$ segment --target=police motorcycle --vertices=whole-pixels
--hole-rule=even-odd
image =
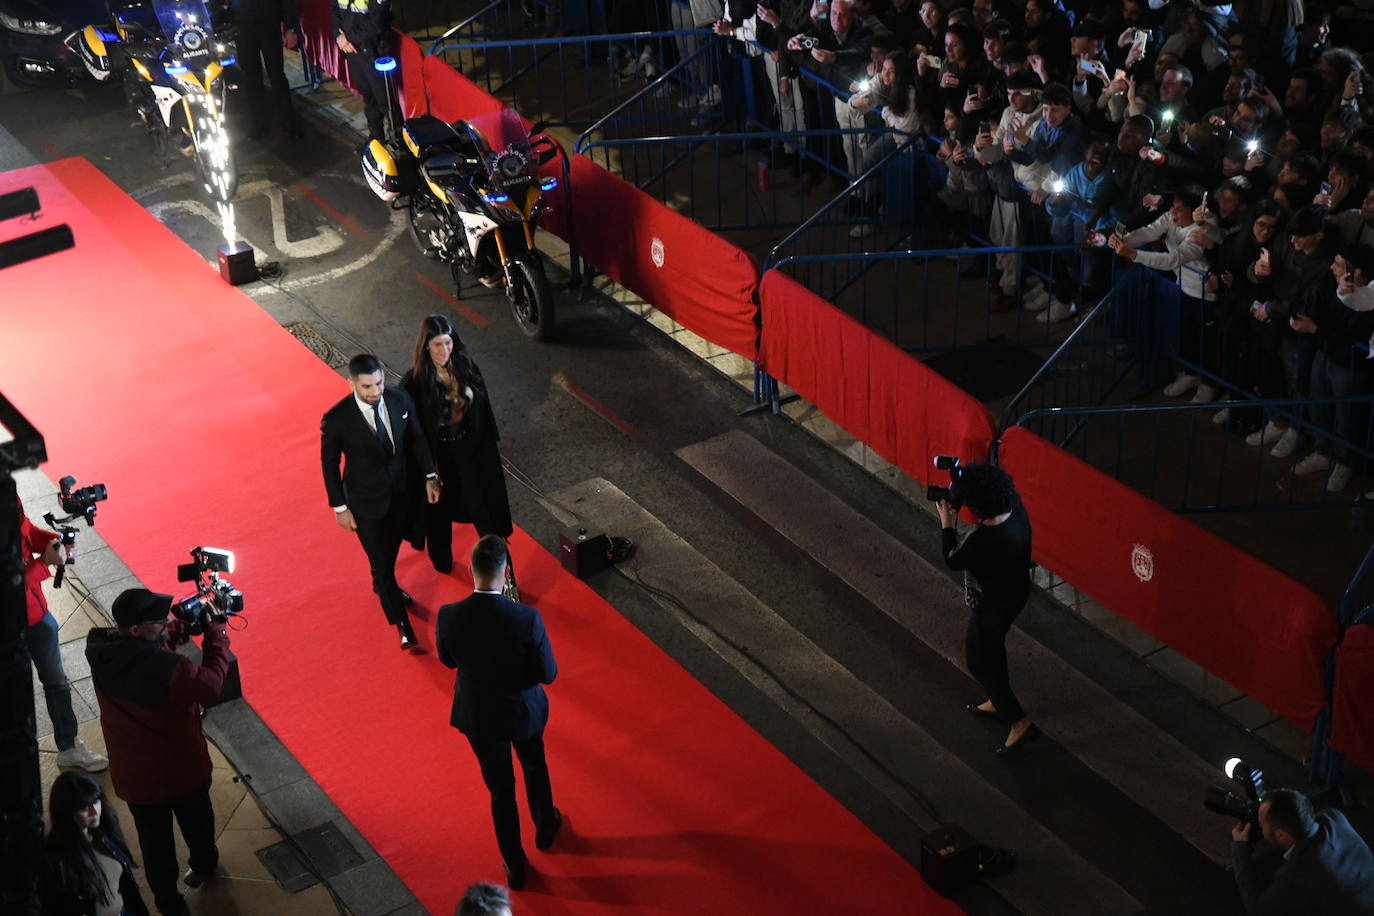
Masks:
[[[204,0],[152,0],[148,2],[112,4],[112,24],[90,25],[70,36],[67,42],[95,78],[103,81],[118,73],[123,80],[126,98],[151,134],[165,168],[176,150],[192,157],[205,190],[215,201],[228,202],[237,190],[238,170],[225,119],[227,94],[233,88],[225,71],[236,63],[233,28],[213,19]]]
[[[535,170],[563,152],[538,123],[528,132],[516,111],[505,109],[451,124],[429,114],[407,119],[399,133],[404,145],[373,140],[362,153],[362,170],[371,189],[395,209],[406,209],[411,237],[423,255],[449,264],[461,291],[460,271],[472,274],[487,287],[503,286],[519,329],[531,339],[547,340],[554,330],[554,299],[535,245],[535,230],[547,207],[543,195],[559,185],[556,177],[540,177]]]

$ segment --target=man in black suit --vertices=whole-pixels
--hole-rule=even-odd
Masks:
[[[1232,829],[1232,855],[1237,885],[1249,916],[1281,916],[1285,914],[1328,914],[1332,916],[1371,916],[1374,912],[1374,854],[1341,812],[1329,808],[1314,815],[1312,804],[1303,794],[1289,788],[1268,792],[1259,808],[1258,817],[1262,837],[1282,854],[1282,861],[1266,883],[1258,863],[1253,862],[1250,840],[1253,825],[1247,822]]]
[[[321,456],[327,496],[340,526],[356,532],[369,561],[373,584],[389,624],[399,628],[402,650],[417,645],[406,609],[409,599],[395,579],[395,564],[402,539],[414,516],[407,466],[411,463],[426,475],[426,493],[430,503],[438,502],[441,488],[413,401],[403,389],[387,386],[379,359],[369,354],[360,354],[348,363],[353,392],[324,414],[321,425]],[[341,457],[345,466],[340,474]]]
[[[522,848],[511,753],[512,745],[521,764],[531,816],[536,826],[535,846],[541,850],[549,848],[562,825],[562,815],[554,805],[542,737],[549,713],[548,700],[542,685],[553,683],[558,669],[538,610],[502,596],[508,555],[505,540],[490,533],[479,540],[470,557],[475,592],[463,601],[440,608],[436,625],[436,647],[442,664],[458,670],[450,723],[468,738],[491,796],[492,817],[510,888],[519,890],[524,884],[527,861]]]

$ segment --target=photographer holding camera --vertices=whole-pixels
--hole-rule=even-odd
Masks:
[[[60,768],[78,767],[89,772],[103,771],[109,764],[105,757],[89,750],[77,735],[78,721],[72,705],[70,683],[65,673],[60,652],[59,625],[50,612],[41,583],[51,575],[49,567],[61,567],[74,558],[74,545],[64,544],[58,534],[33,526],[19,503],[22,576],[27,615],[23,641],[41,682],[58,752],[57,763]]]
[[[1251,840],[1255,824],[1247,821],[1232,828],[1232,856],[1237,886],[1249,916],[1281,916],[1285,914],[1326,914],[1352,916],[1374,914],[1374,854],[1341,812],[1329,808],[1316,813],[1308,797],[1292,789],[1277,789],[1266,794],[1258,808],[1258,825],[1263,839],[1283,857],[1266,880],[1264,861],[1255,862]]]
[[[177,885],[178,862],[171,822],[175,816],[189,851],[189,868],[184,878],[187,887],[198,887],[213,874],[218,862],[213,811],[209,792],[212,766],[200,721],[200,706],[220,696],[229,669],[227,619],[219,606],[204,621],[203,657],[200,665],[172,650],[190,639],[171,617],[172,596],[139,588],[125,590],[114,602],[111,610],[118,629],[93,629],[85,649],[99,706],[115,793],[129,805],[137,833],[147,878],[160,914],[180,914],[189,912]]]
[[[987,692],[987,700],[966,706],[972,715],[997,719],[1011,730],[994,752],[1006,757],[1039,735],[1039,731],[1024,712],[1010,686],[1005,646],[1007,632],[1029,599],[1032,533],[1029,518],[1009,475],[997,466],[976,462],[959,469],[957,461],[943,457],[936,459],[937,467],[949,468],[953,481],[949,491],[936,501],[942,528],[942,553],[950,570],[964,571],[965,599],[971,611],[965,646],[967,670]],[[967,506],[978,519],[972,532],[960,543],[953,528],[959,506]]]

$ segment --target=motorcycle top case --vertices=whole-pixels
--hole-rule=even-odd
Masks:
[[[362,169],[369,186],[380,199],[391,202],[402,196],[414,193],[418,189],[419,177],[417,162],[397,145],[372,140],[362,153]]]

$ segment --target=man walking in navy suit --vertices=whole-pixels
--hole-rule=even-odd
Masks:
[[[509,600],[501,594],[508,558],[506,541],[490,533],[479,540],[470,557],[475,593],[462,601],[442,607],[437,615],[436,642],[439,659],[445,666],[458,669],[450,724],[467,736],[491,796],[492,817],[510,888],[518,890],[524,885],[527,862],[522,846],[511,747],[521,762],[530,812],[536,828],[535,845],[540,851],[550,847],[562,825],[562,816],[553,801],[543,739],[549,712],[547,695],[541,685],[553,683],[558,670],[540,614],[535,608]]]
[[[402,649],[414,648],[416,640],[406,609],[409,598],[396,581],[395,568],[400,545],[409,526],[415,522],[418,482],[413,487],[408,480],[411,464],[427,477],[425,488],[430,504],[440,499],[440,484],[414,403],[404,389],[387,386],[380,361],[370,354],[359,354],[349,362],[349,374],[353,392],[324,414],[321,426],[321,449],[324,480],[329,501],[339,525],[356,533],[369,560],[374,592],[378,595],[387,620],[399,629]]]

